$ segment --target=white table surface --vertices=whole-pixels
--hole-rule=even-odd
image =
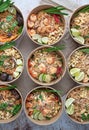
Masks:
[[[19,118],[15,121],[11,123],[5,124],[0,124],[0,130],[89,130],[89,125],[80,125],[75,123],[70,120],[64,112],[63,113],[62,117],[55,123],[51,125],[47,126],[39,126],[34,124],[27,119],[23,111]],[[21,10],[24,17],[25,23],[26,21],[26,19],[30,11],[35,7],[39,5],[40,0],[12,0],[14,1],[16,6]],[[18,88],[21,92],[23,96],[24,99],[26,95],[29,90],[33,88],[33,86],[36,87],[37,85],[32,82],[29,78],[26,71],[26,68],[25,68],[23,73],[19,80],[14,83],[18,85]],[[31,50],[32,50],[36,47],[38,47],[38,46],[32,43],[29,39],[26,34],[26,32],[24,32],[24,34],[23,38],[18,41],[19,45],[18,47],[21,51],[24,57],[26,63],[26,58]],[[72,81],[68,75],[69,74],[66,74],[64,79],[60,82],[61,90],[62,88],[65,92],[63,93],[65,93],[76,84]],[[68,46],[64,52],[65,56],[68,57],[68,56],[73,49],[77,47],[77,45],[75,45],[74,41],[70,38],[71,47],[68,42],[68,45],[72,48],[69,50]],[[89,4],[89,0],[73,0],[71,1],[76,2],[80,5]],[[67,35],[66,40],[70,37],[68,33],[65,34]],[[67,91],[66,88],[66,82],[67,84]],[[26,82],[25,80],[27,80],[27,84]],[[64,83],[64,87],[63,89],[63,85]],[[58,86],[55,87],[58,88]],[[64,0],[66,1],[68,0]],[[63,40],[62,42],[64,42]],[[19,43],[20,42],[22,43]]]

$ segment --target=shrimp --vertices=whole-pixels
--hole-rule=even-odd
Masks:
[[[45,27],[46,29],[47,34],[48,33],[52,32],[53,29],[52,29],[50,25],[49,25]]]
[[[30,67],[29,72],[33,78],[37,78],[38,77],[38,73],[36,71],[35,72],[33,68],[31,68]]]
[[[46,67],[42,62],[38,67],[40,71],[40,72],[45,73],[46,71]]]
[[[44,27],[38,27],[37,30],[38,33],[43,34],[46,32],[46,28]]]
[[[29,32],[30,36],[32,36],[36,34],[36,31],[33,29],[29,30],[31,29],[28,29],[28,34]]]
[[[47,57],[47,59],[46,60],[48,64],[53,64],[54,62],[54,58],[52,57]]]
[[[28,19],[28,23],[27,23],[29,28],[35,27],[34,26],[34,22],[33,22],[29,20]]]
[[[40,19],[44,16],[44,12],[42,11],[40,11],[37,16],[38,19]]]
[[[34,22],[37,20],[37,16],[35,14],[31,14],[30,16],[30,20]]]
[[[26,106],[27,108],[31,108],[33,106],[30,102],[26,102]]]
[[[57,72],[57,68],[52,66],[49,68],[50,75],[51,74],[55,74]]]

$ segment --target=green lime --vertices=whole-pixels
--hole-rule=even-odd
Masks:
[[[71,29],[72,35],[75,37],[80,35],[80,33],[78,29],[72,28]]]
[[[68,98],[65,103],[66,108],[67,108],[76,100],[73,98]]]
[[[80,74],[74,78],[76,79],[74,80],[81,81],[83,80],[85,75],[84,72],[80,72]]]
[[[78,68],[73,68],[71,70],[70,68],[70,73],[72,76],[76,76],[79,72],[80,74],[80,69]]]
[[[70,115],[72,115],[74,112],[74,105],[72,103],[66,110],[66,112]]]
[[[76,36],[74,39],[79,42],[79,43],[84,44],[85,40],[82,36]]]

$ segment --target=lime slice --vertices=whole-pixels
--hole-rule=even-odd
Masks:
[[[45,119],[43,115],[42,114],[41,112],[38,116],[39,121],[40,120],[44,120]]]
[[[47,74],[45,77],[44,81],[47,83],[51,82],[51,76]]]
[[[49,37],[42,37],[42,43],[47,44],[49,39],[47,38]]]
[[[42,37],[38,34],[35,34],[32,36],[33,40],[37,40]]]
[[[75,37],[80,35],[80,33],[78,29],[72,28],[71,29],[72,35]]]
[[[42,44],[42,38],[40,36],[37,41],[38,41],[38,43]]]
[[[70,74],[73,76],[78,75],[76,74],[80,73],[80,69],[78,68],[73,68],[71,69],[70,70]]]
[[[67,109],[75,100],[74,98],[70,98],[66,100],[65,105]]]
[[[45,75],[43,73],[39,75],[39,81],[41,81],[42,83],[43,79],[43,75]]]
[[[66,112],[70,115],[72,115],[74,112],[74,105],[72,103],[66,110]]]
[[[84,44],[85,40],[83,37],[79,36],[78,36],[74,38],[75,40],[82,44]]]
[[[81,81],[83,80],[85,75],[84,72],[80,72],[80,74],[74,78],[76,79],[74,80]]]

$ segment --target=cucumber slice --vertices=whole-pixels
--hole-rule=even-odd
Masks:
[[[49,39],[47,38],[49,37],[42,37],[42,43],[47,44]]]
[[[23,63],[21,59],[17,59],[16,62],[17,65],[23,65]]]
[[[43,115],[42,114],[41,112],[38,116],[39,121],[40,120],[44,120],[45,119]]]
[[[23,66],[18,66],[15,71],[18,72],[22,72]]]
[[[80,34],[79,30],[75,28],[71,28],[72,35],[75,37],[80,35]]]
[[[37,40],[42,37],[38,34],[35,34],[32,36],[33,40]]]
[[[34,112],[33,118],[36,120],[38,120],[38,115],[39,117],[40,112],[36,112],[35,114]]]

